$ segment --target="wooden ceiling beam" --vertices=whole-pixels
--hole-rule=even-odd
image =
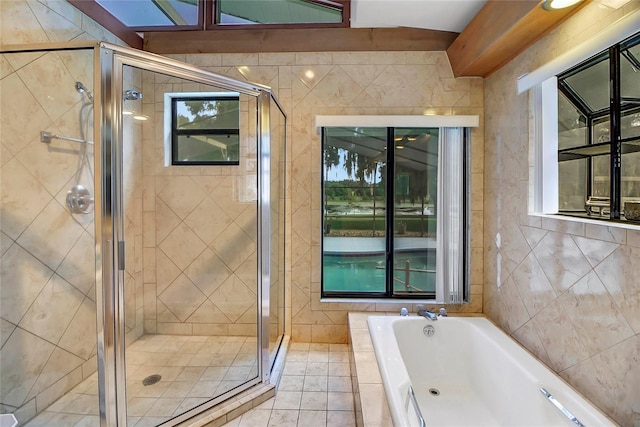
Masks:
[[[367,51],[446,51],[459,33],[411,28],[377,28],[373,29],[357,28],[299,28],[237,29],[228,28],[199,31],[165,32],[144,32],[144,50],[160,54],[209,53],[295,52]]]
[[[587,4],[588,0],[571,7],[564,9],[549,11],[542,9],[540,0],[489,0],[447,50],[448,55],[455,77],[472,76],[486,77],[507,63],[558,25]]]

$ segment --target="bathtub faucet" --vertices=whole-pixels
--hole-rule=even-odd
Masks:
[[[436,321],[438,320],[438,316],[434,313],[430,311],[425,309],[423,305],[417,305],[417,314],[424,317],[429,320]]]

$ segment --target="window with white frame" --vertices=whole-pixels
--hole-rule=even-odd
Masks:
[[[170,162],[165,162],[172,165],[238,165],[240,156],[239,131],[240,105],[239,94],[232,92],[220,93],[171,93],[165,94],[165,131]]]
[[[634,203],[640,204],[640,32],[557,76],[558,104],[558,211],[562,214],[595,218],[625,219],[628,214],[634,219]]]
[[[519,94],[531,89],[534,115],[531,132],[534,151],[533,162],[531,212],[627,223],[640,220],[640,108],[640,35],[640,10],[627,16],[576,47],[537,69],[520,77],[517,83]]]
[[[405,122],[394,117],[352,116],[358,125],[350,124],[349,119],[336,122],[328,119],[327,126],[322,126],[322,230],[322,296],[326,298],[409,298],[432,299],[444,303],[460,303],[467,300],[468,257],[469,185],[468,157],[469,129],[461,126],[437,127],[438,117]],[[473,116],[471,123],[477,126],[477,117]],[[372,117],[369,123],[361,117]]]

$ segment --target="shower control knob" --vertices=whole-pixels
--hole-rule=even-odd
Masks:
[[[69,209],[72,213],[79,214],[86,214],[91,213],[94,201],[94,198],[90,197],[90,193],[88,189],[81,185],[76,185],[67,193],[66,202]]]

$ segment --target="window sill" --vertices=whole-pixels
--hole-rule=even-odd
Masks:
[[[578,223],[602,226],[605,227],[610,227],[622,229],[635,230],[640,230],[640,222],[634,223],[619,222],[606,219],[594,219],[570,216],[559,214],[551,214],[529,213],[528,216],[537,217],[545,219],[550,219]]]
[[[421,299],[379,298],[321,298],[319,303],[334,303],[357,304],[397,304],[395,305],[405,304],[409,305],[414,304],[431,304],[433,305],[438,304],[435,299]]]

